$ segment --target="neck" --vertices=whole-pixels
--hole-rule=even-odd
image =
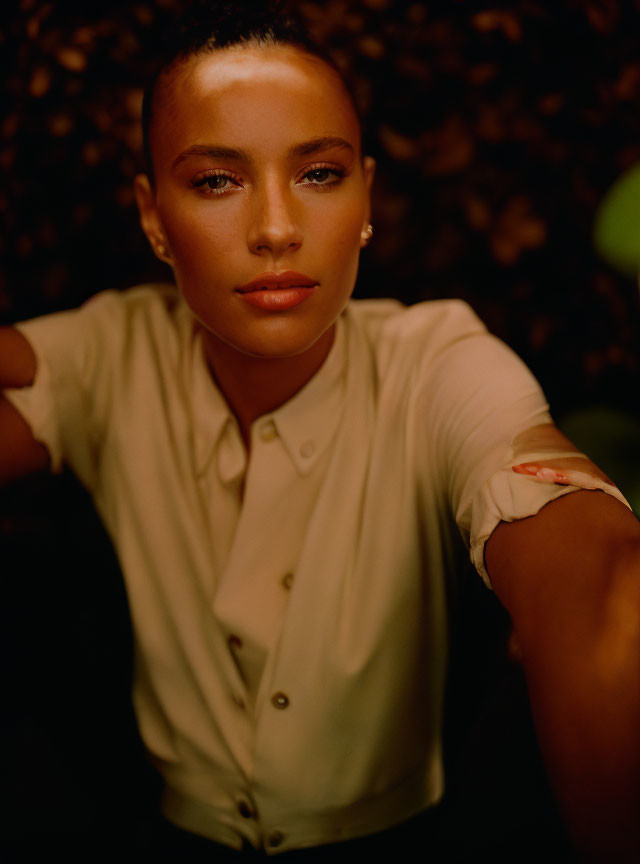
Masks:
[[[203,332],[204,351],[211,374],[237,420],[244,443],[249,451],[251,424],[259,417],[274,410],[287,401],[305,385],[321,367],[332,346],[335,333],[335,323],[306,351],[296,356],[281,358],[254,357],[241,353],[220,340],[208,330]]]

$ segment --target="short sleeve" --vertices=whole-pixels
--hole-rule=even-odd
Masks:
[[[508,522],[534,515],[548,502],[581,488],[601,489],[629,506],[618,489],[596,478],[589,478],[574,485],[558,485],[552,482],[544,483],[513,471],[512,466],[526,462],[584,455],[569,449],[529,450],[514,446],[515,440],[526,441],[526,431],[553,422],[542,390],[529,369],[509,347],[487,332],[470,308],[466,307],[477,326],[467,326],[463,335],[443,348],[430,370],[430,419],[435,426],[438,442],[438,458],[443,466],[450,506],[473,563],[486,584],[491,587],[484,563],[484,545],[496,526],[502,521]]]
[[[13,324],[27,339],[35,353],[37,362],[35,378],[32,385],[18,389],[5,389],[2,394],[13,404],[29,425],[35,438],[46,446],[49,453],[52,473],[60,473],[65,463],[69,465],[86,487],[92,488],[95,477],[99,441],[108,415],[111,398],[110,372],[112,365],[110,358],[119,350],[123,328],[123,308],[118,291],[105,291],[94,296],[78,309],[55,313]]]
[[[492,587],[484,562],[484,550],[486,542],[501,521],[508,522],[534,515],[546,504],[553,500],[580,489],[600,490],[612,496],[631,509],[630,505],[617,487],[593,475],[584,474],[577,479],[578,472],[573,472],[572,483],[565,485],[558,485],[552,481],[540,482],[535,478],[515,473],[512,469],[513,465],[540,459],[559,459],[581,455],[575,451],[546,450],[543,454],[532,452],[522,452],[516,457],[512,450],[505,466],[494,473],[476,492],[471,504],[471,525],[460,525],[464,535],[467,531],[471,560],[487,586]]]

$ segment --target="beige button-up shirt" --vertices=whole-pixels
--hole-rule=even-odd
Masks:
[[[335,342],[322,368],[289,402],[252,424],[249,465],[236,422],[207,369],[199,326],[173,286],[144,286],[127,292],[103,292],[78,309],[17,324],[37,352],[38,368],[33,386],[5,392],[50,452],[53,472],[66,462],[90,491],[117,551],[127,587],[135,634],[134,703],[144,744],[165,779],[164,811],[178,825],[239,849],[244,840],[273,852],[346,839],[386,828],[437,802],[443,791],[441,728],[447,650],[445,584],[453,563],[451,524],[457,525],[484,580],[483,546],[497,522],[531,515],[549,500],[576,489],[538,483],[509,469],[540,454],[512,452],[511,440],[525,429],[551,420],[540,387],[518,357],[488,333],[466,303],[438,300],[406,308],[395,301],[351,301],[337,323]]]

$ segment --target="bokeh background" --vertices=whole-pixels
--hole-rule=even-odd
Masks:
[[[640,162],[640,0],[561,0],[552,4],[530,0],[494,4],[477,0],[435,0],[431,2],[308,0],[294,5],[307,21],[311,32],[331,49],[351,81],[366,122],[366,148],[379,162],[374,198],[375,239],[363,258],[356,296],[395,296],[409,303],[441,297],[461,297],[471,303],[488,327],[517,351],[541,381],[557,421],[598,459],[640,510],[640,456],[629,442],[640,437],[638,399],[640,318],[636,275],[628,264],[623,272],[597,254],[593,241],[594,221],[607,191],[620,176]],[[0,128],[1,218],[0,323],[77,305],[97,291],[171,277],[169,271],[152,257],[137,221],[131,181],[141,166],[139,118],[143,88],[159,35],[181,0],[75,2],[23,0],[3,5],[1,65],[7,101]]]
[[[308,1],[295,4],[317,38],[327,44],[351,81],[366,122],[365,145],[378,164],[373,207],[374,240],[363,255],[356,297],[396,296],[408,303],[453,296],[466,299],[490,328],[520,354],[540,380],[559,424],[616,480],[638,510],[640,503],[640,311],[635,267],[600,256],[593,241],[594,224],[611,185],[640,161],[640,0],[519,0],[509,3],[451,0]],[[131,180],[141,167],[140,112],[143,86],[163,24],[181,6],[178,0],[67,2],[23,1],[3,4],[0,20],[0,65],[6,92],[0,127],[0,220],[0,324],[78,305],[96,291],[170,278],[170,272],[153,257],[138,225]],[[7,770],[8,810],[16,831],[65,836],[102,827],[110,814],[134,807],[144,770],[123,785],[136,744],[135,730],[120,697],[127,692],[128,619],[115,563],[83,492],[67,477],[24,480],[0,495],[0,539],[7,568],[6,652],[12,705],[6,720],[12,748]],[[621,235],[633,234],[633,206],[619,216]]]

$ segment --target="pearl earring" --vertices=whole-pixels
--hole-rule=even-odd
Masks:
[[[368,245],[373,235],[373,227],[370,223],[365,230],[361,232],[361,239],[364,245]]]

